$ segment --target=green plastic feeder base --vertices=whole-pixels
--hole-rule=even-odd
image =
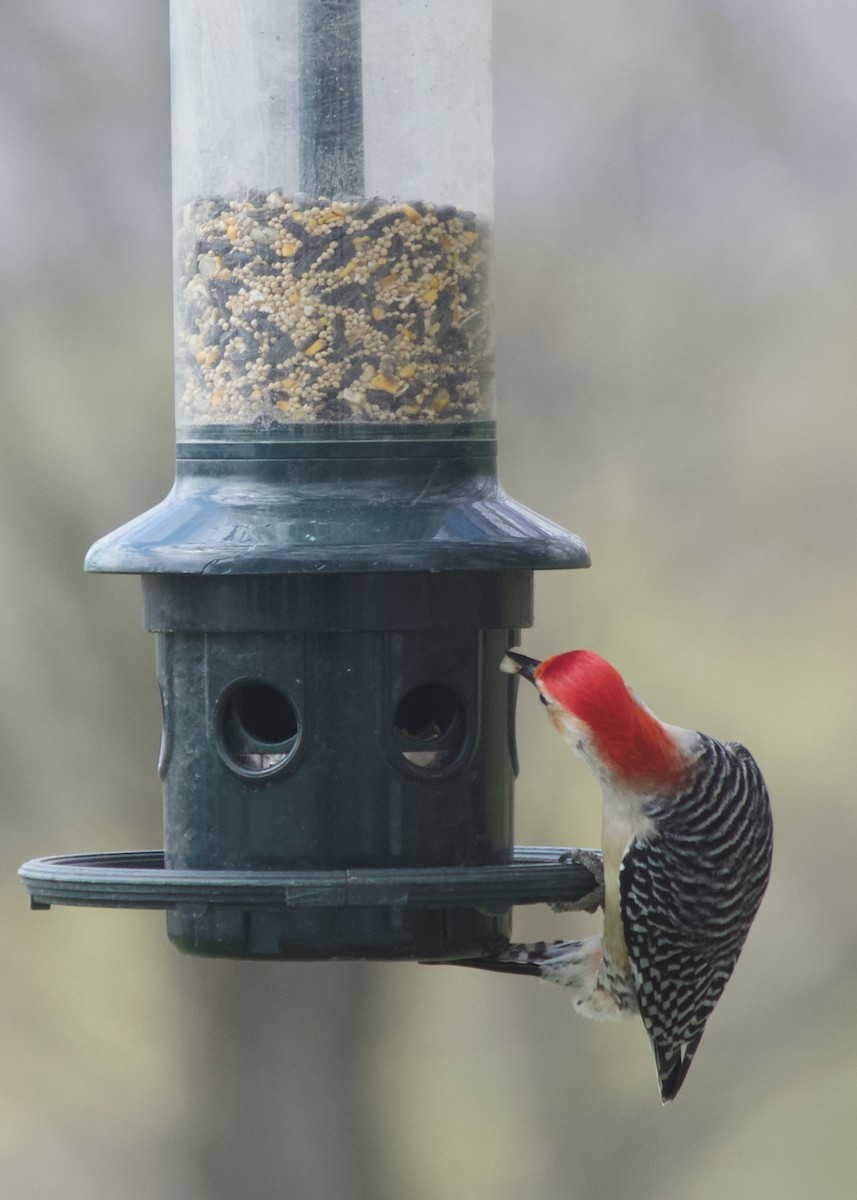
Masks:
[[[34,908],[43,909],[57,904],[166,910],[171,941],[184,951],[203,955],[289,960],[352,958],[391,960],[448,961],[492,955],[508,943],[513,905],[557,902],[569,907],[591,895],[596,883],[592,873],[573,859],[575,852],[564,848],[517,847],[511,864],[481,867],[271,872],[166,870],[161,851],[48,857],[31,860],[19,870]]]
[[[159,767],[164,793],[164,853],[38,859],[20,871],[37,908],[59,903],[166,909],[168,936],[181,950],[202,955],[276,959],[356,958],[445,962],[493,955],[508,942],[514,904],[576,900],[592,892],[592,874],[557,851],[513,848],[514,710],[517,681],[499,671],[501,658],[532,622],[533,571],[588,566],[583,541],[507,496],[497,480],[493,422],[431,430],[327,426],[179,431],[175,485],[165,501],[91,547],[87,570],[142,574],[145,624],[154,634],[164,722]]]

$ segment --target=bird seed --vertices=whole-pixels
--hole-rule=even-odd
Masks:
[[[401,203],[375,199],[337,202],[272,192],[237,199],[201,198],[185,206],[180,237],[182,271],[177,305],[178,403],[180,424],[269,426],[299,422],[460,422],[486,419],[492,415],[493,352],[489,306],[490,237],[487,222],[453,206],[436,206],[427,202]]]

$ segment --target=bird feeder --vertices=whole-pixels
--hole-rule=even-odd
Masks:
[[[533,571],[589,565],[582,541],[506,496],[496,478],[491,286],[492,234],[490,0],[174,0],[171,4],[177,453],[175,486],[161,504],[92,546],[85,569],[142,575],[144,624],[155,633],[163,718],[164,848],[162,852],[55,857],[28,862],[21,871],[35,907],[67,903],[166,908],[169,938],[182,949],[203,954],[288,959],[355,957],[444,961],[491,954],[506,944],[513,904],[580,898],[592,888],[592,876],[554,850],[514,849],[513,812],[515,682],[497,669],[504,652],[532,622]]]

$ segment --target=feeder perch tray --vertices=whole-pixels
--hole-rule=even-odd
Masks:
[[[33,909],[46,909],[58,905],[169,910],[198,919],[208,911],[280,913],[297,910],[473,910],[483,914],[505,915],[514,905],[548,903],[565,909],[579,906],[600,884],[590,870],[576,859],[577,850],[552,847],[515,847],[513,863],[478,867],[356,869],[301,871],[211,871],[166,869],[162,850],[52,856],[33,859],[19,869]],[[268,957],[292,957],[282,943]],[[257,947],[246,947],[250,956],[264,956]],[[394,957],[411,957],[404,948]],[[305,950],[293,957],[307,957]]]

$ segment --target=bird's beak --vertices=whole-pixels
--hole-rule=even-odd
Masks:
[[[532,683],[535,683],[535,671],[541,664],[540,660],[534,659],[514,650],[508,650],[500,663],[500,670],[509,674],[519,674]]]

